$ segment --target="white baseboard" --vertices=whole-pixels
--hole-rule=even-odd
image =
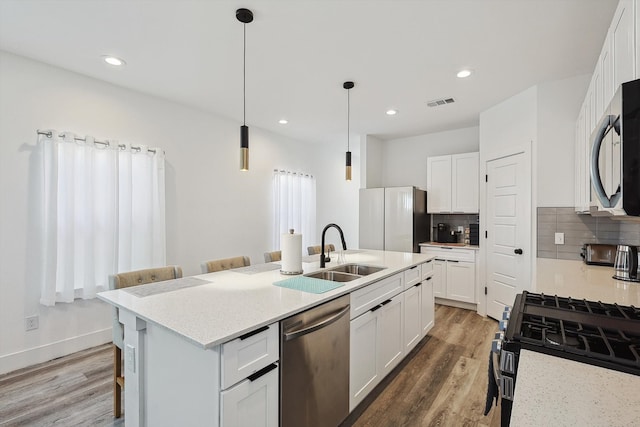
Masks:
[[[108,328],[73,337],[63,340],[5,355],[0,357],[0,374],[2,374],[51,360],[77,352],[82,350],[100,345],[105,343],[112,342],[112,328]]]

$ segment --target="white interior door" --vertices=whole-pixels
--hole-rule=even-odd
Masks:
[[[531,261],[530,237],[531,223],[530,201],[531,187],[530,167],[524,153],[487,161],[487,190],[486,194],[487,236],[486,240],[487,260],[486,270],[487,302],[487,315],[500,320],[505,305],[512,305],[517,293],[528,287],[528,279]]]

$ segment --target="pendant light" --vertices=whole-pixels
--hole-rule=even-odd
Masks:
[[[243,25],[243,124],[240,128],[240,140],[241,150],[240,167],[241,171],[247,171],[249,168],[249,129],[246,125],[246,24],[253,21],[253,14],[251,10],[242,8],[236,10],[236,17]]]
[[[349,141],[350,107],[350,103],[349,90],[354,87],[354,82],[347,81],[343,83],[343,88],[347,90],[348,101],[347,116],[347,140],[346,163],[346,170],[345,177],[347,181],[352,181],[352,167],[350,147]]]

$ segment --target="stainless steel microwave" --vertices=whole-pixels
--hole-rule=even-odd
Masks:
[[[590,171],[591,193],[590,211],[591,215],[624,216],[640,217],[640,79],[624,83],[617,90],[610,104],[605,109],[604,114],[591,136]]]

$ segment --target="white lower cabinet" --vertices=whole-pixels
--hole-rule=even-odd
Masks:
[[[378,369],[382,377],[386,376],[401,361],[404,354],[403,335],[404,299],[404,294],[399,294],[394,297],[382,303],[382,307],[379,311],[380,323],[380,327],[379,352],[380,356]]]
[[[475,264],[475,250],[471,249],[455,249],[440,247],[426,247],[422,246],[420,251],[438,257],[433,260],[433,293],[434,297],[474,304],[477,303],[476,295]]]
[[[421,300],[420,310],[421,332],[421,337],[424,337],[434,326],[435,305],[434,296],[434,288],[433,275],[424,279],[421,286],[420,298]]]
[[[387,374],[393,370],[433,325],[434,302],[431,281],[432,269],[430,264],[428,269],[423,269],[421,274],[417,276],[416,281],[423,280],[403,291],[399,290],[395,295],[374,306],[369,306],[367,311],[352,319],[350,326],[350,398],[349,407],[351,412]],[[356,291],[366,293],[366,288]],[[423,293],[424,288],[429,290]],[[412,276],[414,271],[409,272]]]
[[[350,332],[350,398],[349,407],[351,411],[371,392],[384,376],[390,372],[401,360],[404,354],[402,337],[404,297],[402,293],[372,308],[367,312],[351,321]]]
[[[279,406],[279,372],[278,365],[274,363],[268,366],[269,371],[256,373],[257,378],[249,377],[227,390],[221,391],[221,426],[254,427],[277,427],[279,418],[278,410]]]
[[[274,323],[246,334],[221,346],[221,380],[220,407],[220,426],[225,427],[247,427],[254,426],[277,427],[279,422],[279,323]]]
[[[473,263],[460,261],[453,261],[447,260],[446,277],[446,298],[471,303],[476,303],[475,294],[475,264]]]
[[[422,283],[419,283],[404,292],[404,348],[406,353],[410,352],[420,340],[422,337],[422,325],[421,321],[422,301]]]
[[[378,351],[380,335],[379,328],[379,316],[375,313],[378,309],[374,307],[367,312],[352,320],[350,324],[350,397],[349,408],[351,412],[379,382],[378,361],[380,357]]]

